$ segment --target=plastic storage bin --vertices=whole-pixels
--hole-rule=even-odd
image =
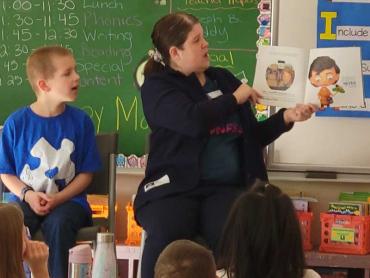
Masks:
[[[350,254],[368,254],[370,251],[370,216],[356,216],[322,213],[320,214],[321,226],[321,238],[320,251],[327,252]]]
[[[297,211],[297,214],[298,218],[301,228],[303,244],[303,249],[306,251],[312,250],[311,235],[311,224],[313,217],[313,213],[311,212],[305,212]]]
[[[126,207],[127,217],[127,237],[125,241],[125,245],[135,245],[139,246],[141,242],[141,237],[142,229],[136,222],[134,218],[134,211],[131,202],[129,203],[128,203]]]
[[[87,200],[91,208],[92,212],[92,217],[95,218],[103,218],[108,219],[108,196],[106,195],[100,195],[92,194],[88,194],[87,196]]]

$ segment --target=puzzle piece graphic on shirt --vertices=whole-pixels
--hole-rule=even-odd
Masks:
[[[39,167],[32,170],[31,169],[29,164],[25,164],[20,176],[20,179],[25,183],[30,186],[36,191],[41,191],[50,194],[58,192],[58,187],[54,180],[64,180],[66,185],[75,177],[75,164],[71,161],[70,156],[74,149],[74,143],[68,139],[63,139],[59,150],[55,149],[43,136],[33,147],[30,151],[31,155],[40,159],[40,163]]]

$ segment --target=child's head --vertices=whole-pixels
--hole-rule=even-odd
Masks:
[[[263,278],[275,277],[276,278],[299,278],[303,277],[303,269],[305,265],[300,226],[291,199],[278,188],[269,184],[256,186],[249,191],[244,193],[237,199],[232,208],[225,227],[221,247],[221,256],[220,265],[226,269],[229,273],[234,275],[228,277],[242,278],[246,277]]]
[[[155,266],[155,278],[216,278],[216,265],[211,251],[200,245],[189,240],[178,240],[171,243],[163,250],[158,259]]]
[[[336,84],[339,79],[340,73],[340,69],[334,60],[328,56],[320,56],[314,59],[310,66],[309,73],[308,77],[312,85],[316,87],[326,86]]]
[[[172,65],[173,61],[173,55],[170,50],[174,48],[179,49],[184,49],[184,45],[193,29],[196,27],[201,30],[201,38],[196,38],[199,42],[204,44],[203,33],[199,20],[195,16],[185,13],[180,12],[168,14],[155,23],[151,36],[153,45],[160,54],[164,65]],[[157,62],[152,57],[145,66],[144,75],[154,72],[159,71],[163,69],[163,65],[159,62]],[[197,44],[194,40],[193,45]],[[202,59],[197,58],[198,62]]]
[[[14,205],[8,204],[0,204],[0,247],[0,277],[8,277],[10,278],[23,277],[24,275],[22,263],[22,258],[24,247],[23,239],[24,237],[23,213],[19,208]]]
[[[73,95],[77,93],[79,78],[75,68],[75,61],[71,52],[66,48],[59,46],[45,46],[37,49],[31,53],[27,60],[26,66],[27,76],[32,88],[37,94],[41,91],[58,90],[62,90],[70,89],[68,101],[71,96],[73,101]]]

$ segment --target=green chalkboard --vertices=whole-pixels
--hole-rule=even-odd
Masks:
[[[173,11],[183,11],[192,13],[200,19],[210,46],[210,56],[212,65],[225,67],[232,71],[238,78],[252,81],[254,73],[257,35],[257,0],[101,0],[0,0],[0,122],[1,124],[12,111],[33,101],[34,97],[25,75],[25,61],[31,50],[43,45],[59,44],[72,50],[76,58],[78,71],[81,77],[79,95],[75,105],[85,110],[93,119],[97,132],[118,131],[120,136],[119,151],[126,154],[143,154],[148,127],[143,115],[138,85],[141,79],[140,65],[145,61],[148,50],[151,46],[150,35],[153,24],[162,16]]]

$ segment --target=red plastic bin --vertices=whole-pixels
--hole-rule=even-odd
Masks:
[[[327,252],[350,254],[358,254],[362,255],[370,253],[370,216],[357,216],[320,213],[321,227],[321,238],[320,251]]]
[[[300,224],[302,236],[303,245],[303,249],[306,251],[312,250],[311,235],[311,224],[313,216],[313,213],[311,212],[305,212],[297,211],[297,214],[298,220]]]

